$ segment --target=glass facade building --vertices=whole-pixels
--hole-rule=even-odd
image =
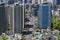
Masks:
[[[8,23],[7,26],[8,24],[6,34],[10,34],[19,33],[19,35],[22,31],[23,25],[24,20],[23,22],[24,17],[23,19],[24,15],[23,14],[23,5],[15,4],[17,5],[12,5],[6,6],[7,19],[8,22],[6,23]]]
[[[0,34],[3,32],[5,32],[7,28],[7,17],[5,11],[5,6],[4,5],[0,5]]]
[[[51,9],[51,5],[47,4],[48,5],[45,4],[44,4],[40,5],[40,6],[38,14],[38,19],[39,23],[38,21],[40,28],[46,28],[51,27],[51,13],[52,15]]]
[[[23,25],[23,6],[21,5],[16,5],[14,8],[14,32],[17,33],[21,33]]]
[[[7,27],[6,34],[13,34],[13,26],[14,22],[13,24],[13,19],[14,7],[12,6],[6,6],[5,9],[5,11],[7,15]]]

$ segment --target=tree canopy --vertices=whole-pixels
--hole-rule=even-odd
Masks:
[[[53,29],[57,29],[60,30],[60,19],[59,21],[58,16],[53,16],[52,19]]]

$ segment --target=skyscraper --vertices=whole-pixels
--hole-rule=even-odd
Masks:
[[[46,28],[51,27],[51,13],[52,15],[51,8],[51,4],[41,4],[39,8],[38,17],[38,21],[40,28]]]
[[[6,33],[8,34],[21,33],[22,31],[22,29],[24,25],[24,21],[23,16],[24,18],[23,11],[23,5],[15,4],[17,5],[8,5],[6,8],[7,18],[8,22],[7,26],[8,25]]]
[[[24,24],[23,21],[24,23],[23,19],[24,21],[23,16],[24,16],[23,13],[23,5],[20,5],[18,4],[14,6],[14,32],[17,33],[21,33],[22,31],[22,29]]]
[[[5,32],[7,28],[7,19],[5,11],[5,5],[1,5],[0,3],[0,33]]]
[[[5,9],[7,16],[7,27],[6,34],[13,34],[14,30],[14,16],[13,18],[14,12],[14,6],[12,5],[9,5],[5,6],[6,11]]]

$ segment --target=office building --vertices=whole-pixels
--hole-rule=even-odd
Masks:
[[[18,4],[14,6],[14,33],[21,33],[24,23],[24,21],[23,16],[24,18],[23,11],[23,6]]]
[[[5,11],[7,15],[7,27],[6,34],[13,34],[14,32],[14,16],[13,18],[14,14],[14,6],[12,5],[6,5],[5,8],[6,10]]]
[[[0,34],[6,31],[7,27],[7,19],[5,11],[5,5],[4,4],[0,4]]]
[[[24,20],[23,16],[24,18],[23,11],[23,5],[15,4],[17,5],[8,5],[6,8],[7,18],[8,22],[7,26],[8,25],[7,29],[6,34],[12,34],[19,33],[19,35],[22,31],[23,26],[24,28]]]
[[[38,23],[41,29],[42,28],[46,28],[51,27],[51,19],[52,13],[51,8],[51,4],[44,4],[40,5],[38,13]]]

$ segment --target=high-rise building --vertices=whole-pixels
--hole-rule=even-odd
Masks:
[[[5,5],[1,5],[0,3],[0,33],[5,32],[7,28],[7,19],[5,11]]]
[[[17,33],[21,33],[24,23],[23,18],[24,17],[23,12],[23,5],[20,5],[18,4],[14,6],[14,32]]]
[[[23,11],[23,5],[15,4],[17,5],[8,5],[6,8],[7,18],[8,22],[7,26],[8,25],[6,33],[8,34],[21,33],[22,31],[23,26],[24,28],[24,20],[23,16],[24,18]]]
[[[12,5],[9,5],[5,6],[6,8],[5,7],[6,11],[5,9],[7,16],[7,27],[6,34],[13,34],[14,30],[14,6]]]
[[[46,28],[51,27],[51,18],[52,14],[51,9],[51,4],[44,4],[40,5],[38,13],[38,23],[41,29],[42,28]]]

